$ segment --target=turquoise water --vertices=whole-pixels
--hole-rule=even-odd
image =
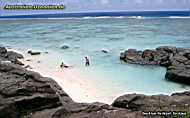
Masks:
[[[142,18],[138,19],[132,18],[102,18],[96,19],[90,18],[76,19],[35,19],[25,20],[0,20],[0,44],[4,46],[18,50],[26,53],[27,50],[30,49],[50,52],[45,56],[49,57],[41,64],[50,70],[54,68],[57,68],[62,60],[66,63],[73,65],[75,70],[76,69],[83,71],[87,78],[85,78],[96,84],[95,89],[98,89],[102,91],[101,96],[107,96],[111,95],[111,99],[123,93],[130,93],[159,94],[171,94],[172,92],[179,91],[188,90],[190,87],[165,80],[164,76],[166,71],[165,68],[150,66],[142,66],[127,64],[120,62],[119,57],[119,53],[129,48],[145,49],[150,48],[155,48],[159,46],[167,45],[190,48],[190,19],[186,18]],[[89,56],[91,61],[91,66],[86,68],[84,65],[84,56]],[[68,45],[71,47],[65,50],[60,48],[64,44]],[[101,52],[102,48],[110,51],[106,54]],[[112,91],[118,91],[116,92],[112,95]]]

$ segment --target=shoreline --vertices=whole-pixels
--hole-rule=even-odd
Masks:
[[[120,94],[116,96],[109,98],[109,99],[104,96],[101,97],[101,90],[95,89],[98,87],[96,87],[98,83],[92,83],[92,81],[85,78],[89,78],[84,74],[86,73],[82,72],[78,69],[70,68],[72,69],[60,69],[59,67],[51,68],[53,69],[48,69],[44,68],[44,66],[37,62],[42,59],[44,55],[43,54],[34,56],[29,55],[25,53],[21,52],[22,55],[24,55],[24,59],[19,60],[26,66],[28,65],[33,68],[31,69],[28,68],[28,71],[29,70],[40,73],[42,76],[47,77],[53,78],[62,88],[67,94],[68,92],[70,96],[74,101],[82,103],[83,102],[88,103],[97,102],[102,102],[108,104],[109,104],[113,103],[114,99],[120,96],[121,95],[123,95],[123,93]],[[20,53],[19,51],[15,50],[16,52]],[[26,61],[26,60],[30,60],[31,61]],[[11,50],[14,51],[14,50],[15,49]],[[98,97],[93,97],[96,96]],[[90,89],[90,93],[89,91]]]
[[[133,91],[127,92],[117,92],[115,93],[120,93],[115,96],[109,97],[108,98],[109,94],[106,96],[101,96],[101,91],[103,90],[99,90],[95,89],[98,88],[95,86],[99,83],[93,83],[90,81],[87,82],[88,79],[83,79],[87,77],[81,75],[85,75],[85,73],[78,72],[77,69],[61,69],[58,67],[50,69],[47,69],[42,66],[44,65],[40,65],[41,61],[40,63],[37,62],[43,60],[43,56],[47,56],[43,54],[42,54],[34,56],[30,55],[25,52],[20,52],[17,50],[11,49],[11,51],[14,51],[22,54],[23,56],[24,54],[24,59],[23,59],[20,61],[26,65],[28,65],[34,67],[33,69],[29,69],[29,70],[40,73],[42,75],[45,77],[49,77],[54,79],[62,88],[64,90],[68,93],[74,101],[79,102],[91,103],[94,102],[102,102],[108,104],[112,104],[115,99],[125,94],[134,94],[132,93],[141,94],[148,95],[148,96],[161,94],[166,95],[171,95],[174,93],[179,92],[183,92],[189,90],[176,90],[169,93],[160,93],[162,92],[155,93],[157,92],[150,94],[151,93]],[[80,79],[77,78],[77,81],[75,77],[79,77]],[[30,60],[31,61],[26,61],[26,60]],[[75,81],[74,83],[72,82]],[[98,96],[96,97],[93,96]],[[51,73],[50,71],[51,69]],[[90,89],[90,93],[89,91]]]
[[[2,100],[0,102],[0,117],[7,118],[23,117],[34,118],[38,117],[45,118],[75,118],[77,117],[82,118],[86,117],[91,118],[104,117],[113,118],[117,117],[122,118],[130,117],[135,118],[149,118],[150,114],[143,114],[147,112],[154,111],[155,113],[165,111],[163,112],[174,113],[171,111],[175,111],[177,113],[181,113],[174,116],[179,116],[183,115],[185,117],[189,115],[190,111],[190,107],[189,103],[190,97],[190,90],[182,93],[175,93],[170,96],[164,95],[156,95],[148,96],[141,94],[127,94],[119,97],[110,105],[103,103],[96,102],[92,103],[78,103],[72,100],[67,93],[66,94],[63,90],[53,79],[41,76],[40,74],[32,71],[30,71],[17,64],[17,59],[24,58],[20,54],[13,52],[9,52],[4,48],[0,48],[0,55],[0,74],[2,75],[1,79],[2,85],[0,89],[0,96]],[[7,61],[11,60],[11,63],[3,63],[2,60]],[[156,118],[161,115],[158,114],[150,117],[154,117]],[[166,116],[164,114],[160,116]],[[172,117],[175,114],[171,114]]]

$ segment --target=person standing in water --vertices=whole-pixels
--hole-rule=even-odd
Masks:
[[[90,62],[88,57],[85,57],[85,66],[90,66]]]

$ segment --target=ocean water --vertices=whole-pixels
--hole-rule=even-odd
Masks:
[[[48,75],[57,76],[57,78],[62,78],[56,80],[62,87],[75,101],[82,102],[89,102],[98,101],[110,103],[117,97],[126,93],[140,93],[149,95],[160,94],[170,94],[174,92],[189,90],[190,87],[185,85],[179,84],[165,80],[166,69],[161,67],[151,66],[142,66],[123,63],[119,59],[120,52],[130,48],[143,49],[153,49],[159,46],[175,46],[179,47],[190,48],[190,18],[141,18],[143,17],[129,18],[122,17],[108,18],[104,17],[100,18],[84,17],[86,18],[54,19],[30,19],[0,20],[0,45],[17,50],[25,54],[29,58],[33,59],[33,63],[31,63],[34,69],[38,70]],[[63,70],[66,78],[63,78],[57,72],[59,66],[62,61],[74,67],[68,70]],[[44,53],[40,56],[32,57],[26,54],[29,49],[46,52],[49,54]],[[84,66],[84,58],[86,55],[90,58],[91,65],[87,67]],[[60,49],[64,45],[68,45],[70,49]],[[108,50],[109,53],[106,54],[101,51],[103,49]],[[63,84],[65,80],[68,84]]]
[[[27,18],[25,19],[32,18],[68,18],[75,17],[73,18],[93,17],[118,17],[122,16],[129,17],[137,16],[152,17],[168,17],[173,16],[184,17],[188,17],[190,16],[190,12],[189,10],[173,11],[169,11],[165,10],[167,11],[118,11],[102,12],[104,11],[98,12],[78,12],[80,13],[74,12],[67,12],[61,13],[47,14],[40,14],[38,13],[28,14],[26,11],[24,15],[18,15],[20,14],[14,15],[0,15],[0,18],[18,18]]]

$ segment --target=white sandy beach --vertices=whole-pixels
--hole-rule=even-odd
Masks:
[[[112,103],[114,99],[120,95],[119,93],[118,96],[114,96],[120,91],[115,91],[113,90],[105,95],[105,91],[101,89],[102,88],[97,86],[101,86],[101,84],[97,82],[91,81],[88,75],[86,75],[88,72],[88,68],[84,69],[87,71],[85,72],[84,72],[81,70],[74,67],[70,68],[62,68],[64,69],[59,68],[59,66],[49,68],[49,65],[47,65],[43,63],[46,59],[46,55],[42,55],[32,56],[27,54],[21,53],[24,55],[24,59],[21,60],[25,65],[29,65],[33,68],[28,70],[31,70],[37,72],[44,76],[53,78],[62,88],[65,92],[69,94],[69,95],[74,101],[79,102],[85,102],[89,103],[94,102],[102,102],[110,104]],[[110,91],[110,90],[106,90],[109,91]]]

